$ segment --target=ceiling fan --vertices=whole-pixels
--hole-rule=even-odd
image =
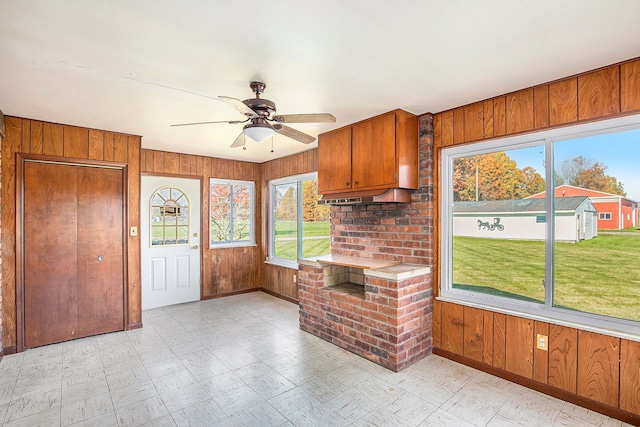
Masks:
[[[200,122],[175,124],[171,127],[221,123],[236,124],[250,122],[244,126],[243,130],[230,147],[240,147],[245,145],[245,136],[257,142],[262,142],[276,132],[305,144],[315,142],[315,137],[287,126],[283,123],[333,123],[337,120],[332,114],[326,113],[276,115],[276,106],[274,102],[260,97],[266,87],[262,82],[254,81],[249,84],[256,97],[242,101],[238,99],[219,95],[218,99],[232,106],[246,116],[246,120]]]

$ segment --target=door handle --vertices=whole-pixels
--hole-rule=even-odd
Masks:
[[[102,261],[104,259],[102,255],[98,256],[97,259],[98,261]]]
[[[192,246],[192,249],[199,249],[199,245],[195,244],[197,245]]]

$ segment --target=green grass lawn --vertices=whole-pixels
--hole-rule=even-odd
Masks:
[[[576,310],[640,321],[640,235],[629,233],[614,234],[601,234],[594,239],[573,243],[557,242],[555,246],[555,286],[554,305]],[[453,278],[455,288],[473,290],[490,294],[508,296],[523,300],[544,302],[544,242],[456,237],[454,237]]]
[[[330,253],[330,222],[303,222],[303,252],[302,257],[309,257],[328,254]],[[296,221],[287,222],[279,221],[276,226],[275,256],[293,260],[297,260],[296,235]],[[326,239],[318,238],[326,235]],[[311,236],[311,240],[306,238]],[[285,238],[285,240],[279,239],[280,238]]]
[[[330,223],[328,222],[303,222],[303,230],[305,236],[326,236],[330,235]],[[275,231],[276,237],[283,236],[296,236],[297,221],[277,221]]]

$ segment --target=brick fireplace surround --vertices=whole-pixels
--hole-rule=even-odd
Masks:
[[[394,371],[400,371],[432,352],[432,310],[433,302],[431,270],[423,267],[430,267],[433,261],[433,137],[432,114],[425,114],[419,118],[419,189],[412,191],[411,203],[365,204],[331,207],[331,255],[391,261],[395,263],[411,264],[415,268],[422,267],[421,274],[409,278],[399,275],[378,274],[376,269],[364,270],[363,292],[346,292],[342,289],[327,287],[323,276],[335,273],[335,266],[301,261],[298,274],[300,323],[302,329]]]

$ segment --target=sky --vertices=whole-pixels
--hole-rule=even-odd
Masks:
[[[607,166],[605,174],[614,177],[623,183],[627,198],[640,202],[640,130],[632,130],[610,134],[590,136],[577,139],[555,142],[555,164],[558,169],[565,160],[570,160],[576,157],[581,156]],[[520,169],[530,165],[544,177],[544,147],[533,147],[507,151],[510,158],[515,161]]]

